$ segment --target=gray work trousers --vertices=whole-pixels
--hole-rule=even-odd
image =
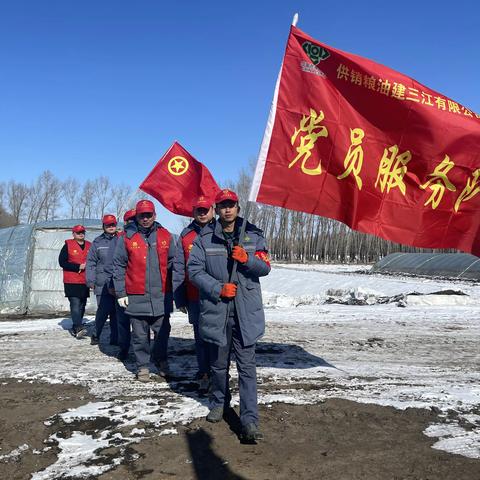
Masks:
[[[162,333],[162,326],[164,323],[164,315],[155,317],[149,316],[130,316],[130,320],[132,331],[132,346],[136,361],[137,369],[149,367],[150,359],[155,363],[166,359],[166,344],[164,336]],[[154,339],[152,348],[150,341],[150,328],[154,333]]]
[[[252,423],[258,424],[257,386],[256,371],[255,345],[245,347],[243,345],[238,317],[236,315],[229,318],[227,324],[227,346],[221,347],[209,343],[211,367],[211,385],[210,408],[221,406],[228,409],[231,398],[229,387],[229,372],[230,358],[232,351],[235,355],[236,365],[237,365],[240,400],[240,421],[243,426]]]

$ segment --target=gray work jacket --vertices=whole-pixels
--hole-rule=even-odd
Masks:
[[[112,261],[112,258],[108,254],[110,248],[116,240],[116,235],[111,235],[104,233],[94,239],[89,250],[86,263],[86,282],[89,287],[94,286],[94,291],[96,295],[108,294],[108,276],[105,270],[107,267],[107,263]]]
[[[216,221],[204,227],[200,232],[194,242],[187,265],[187,269],[190,280],[200,290],[200,308],[199,331],[203,340],[220,346],[226,345],[227,305],[229,300],[220,298],[220,293],[224,284],[229,282],[228,262],[229,250],[228,242],[224,239],[221,223]],[[271,269],[268,261],[260,259],[254,254],[258,252],[267,253],[263,232],[254,225],[247,223],[243,248],[248,252],[248,261],[244,264],[238,264],[237,274],[233,281],[238,284],[237,294],[234,300],[236,312],[238,316],[244,346],[252,345],[263,335],[265,328],[265,321],[259,277],[268,275]],[[236,232],[240,230],[243,219],[238,217],[236,221]]]

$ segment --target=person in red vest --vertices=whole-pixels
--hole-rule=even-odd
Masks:
[[[126,226],[125,234],[118,238],[113,260],[113,281],[118,303],[130,318],[132,333],[132,344],[137,366],[137,378],[141,381],[150,381],[149,365],[151,358],[161,375],[163,358],[162,339],[162,327],[173,308],[173,297],[171,283],[171,270],[174,254],[174,245],[171,234],[157,222],[154,204],[148,200],[140,200],[136,206],[136,221]],[[152,352],[150,352],[150,328],[154,333],[154,342]]]
[[[193,325],[194,333],[196,354],[198,367],[196,378],[199,382],[199,393],[204,394],[208,392],[210,367],[208,344],[202,340],[199,334],[199,318],[200,314],[199,303],[199,294],[198,290],[189,280],[186,270],[186,266],[193,243],[198,234],[203,227],[212,221],[214,215],[213,206],[213,202],[202,195],[198,198],[193,207],[193,220],[181,233],[177,245],[173,267],[173,288],[176,307],[185,313],[188,313],[189,322]]]
[[[115,302],[116,309],[118,336],[118,345],[120,350],[117,356],[118,360],[125,362],[128,358],[131,339],[130,322],[129,318],[125,313],[125,308],[122,307]],[[108,287],[108,291],[112,296],[116,297],[113,280],[113,259],[119,237],[124,235],[126,231],[120,231],[112,240],[108,252],[104,270]],[[123,215],[124,229],[130,224],[135,223],[136,212],[135,209],[130,209]]]
[[[78,339],[85,337],[87,331],[82,322],[83,317],[87,300],[89,296],[89,289],[86,284],[86,276],[85,272],[87,256],[91,243],[85,240],[85,227],[81,225],[77,225],[72,228],[73,239],[67,239],[59,255],[59,263],[63,271],[63,277],[65,296],[69,299],[71,315],[73,325],[71,333]]]

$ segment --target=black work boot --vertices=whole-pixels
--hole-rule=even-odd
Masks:
[[[207,421],[212,423],[216,423],[220,422],[223,418],[224,408],[219,406],[220,407],[215,407],[211,409],[206,418]]]
[[[75,337],[80,340],[86,337],[87,335],[87,329],[84,327],[80,327],[77,331]]]
[[[242,428],[242,435],[241,439],[246,442],[250,442],[249,443],[265,439],[263,435],[260,431],[255,423],[249,423]]]
[[[93,345],[98,345],[99,343],[98,337],[94,334],[92,334],[91,337],[90,344]]]

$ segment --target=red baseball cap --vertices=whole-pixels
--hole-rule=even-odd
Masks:
[[[86,229],[85,228],[83,225],[77,225],[72,228],[72,232],[79,233],[83,232],[84,233]]]
[[[215,199],[215,203],[217,204],[222,202],[223,201],[230,200],[236,202],[238,202],[238,197],[236,193],[229,189],[223,189],[216,195]]]
[[[210,209],[213,203],[210,199],[204,196],[199,196],[192,206],[195,208],[203,208]]]
[[[135,210],[136,210],[136,214],[145,213],[155,213],[155,207],[152,201],[148,200],[139,200],[141,201],[137,202]]]
[[[131,209],[126,212],[125,213],[123,217],[124,222],[125,222],[135,217],[136,215],[136,211],[135,209]]]
[[[108,214],[103,216],[102,223],[105,225],[113,224],[117,224],[117,220],[115,216],[110,214]]]

